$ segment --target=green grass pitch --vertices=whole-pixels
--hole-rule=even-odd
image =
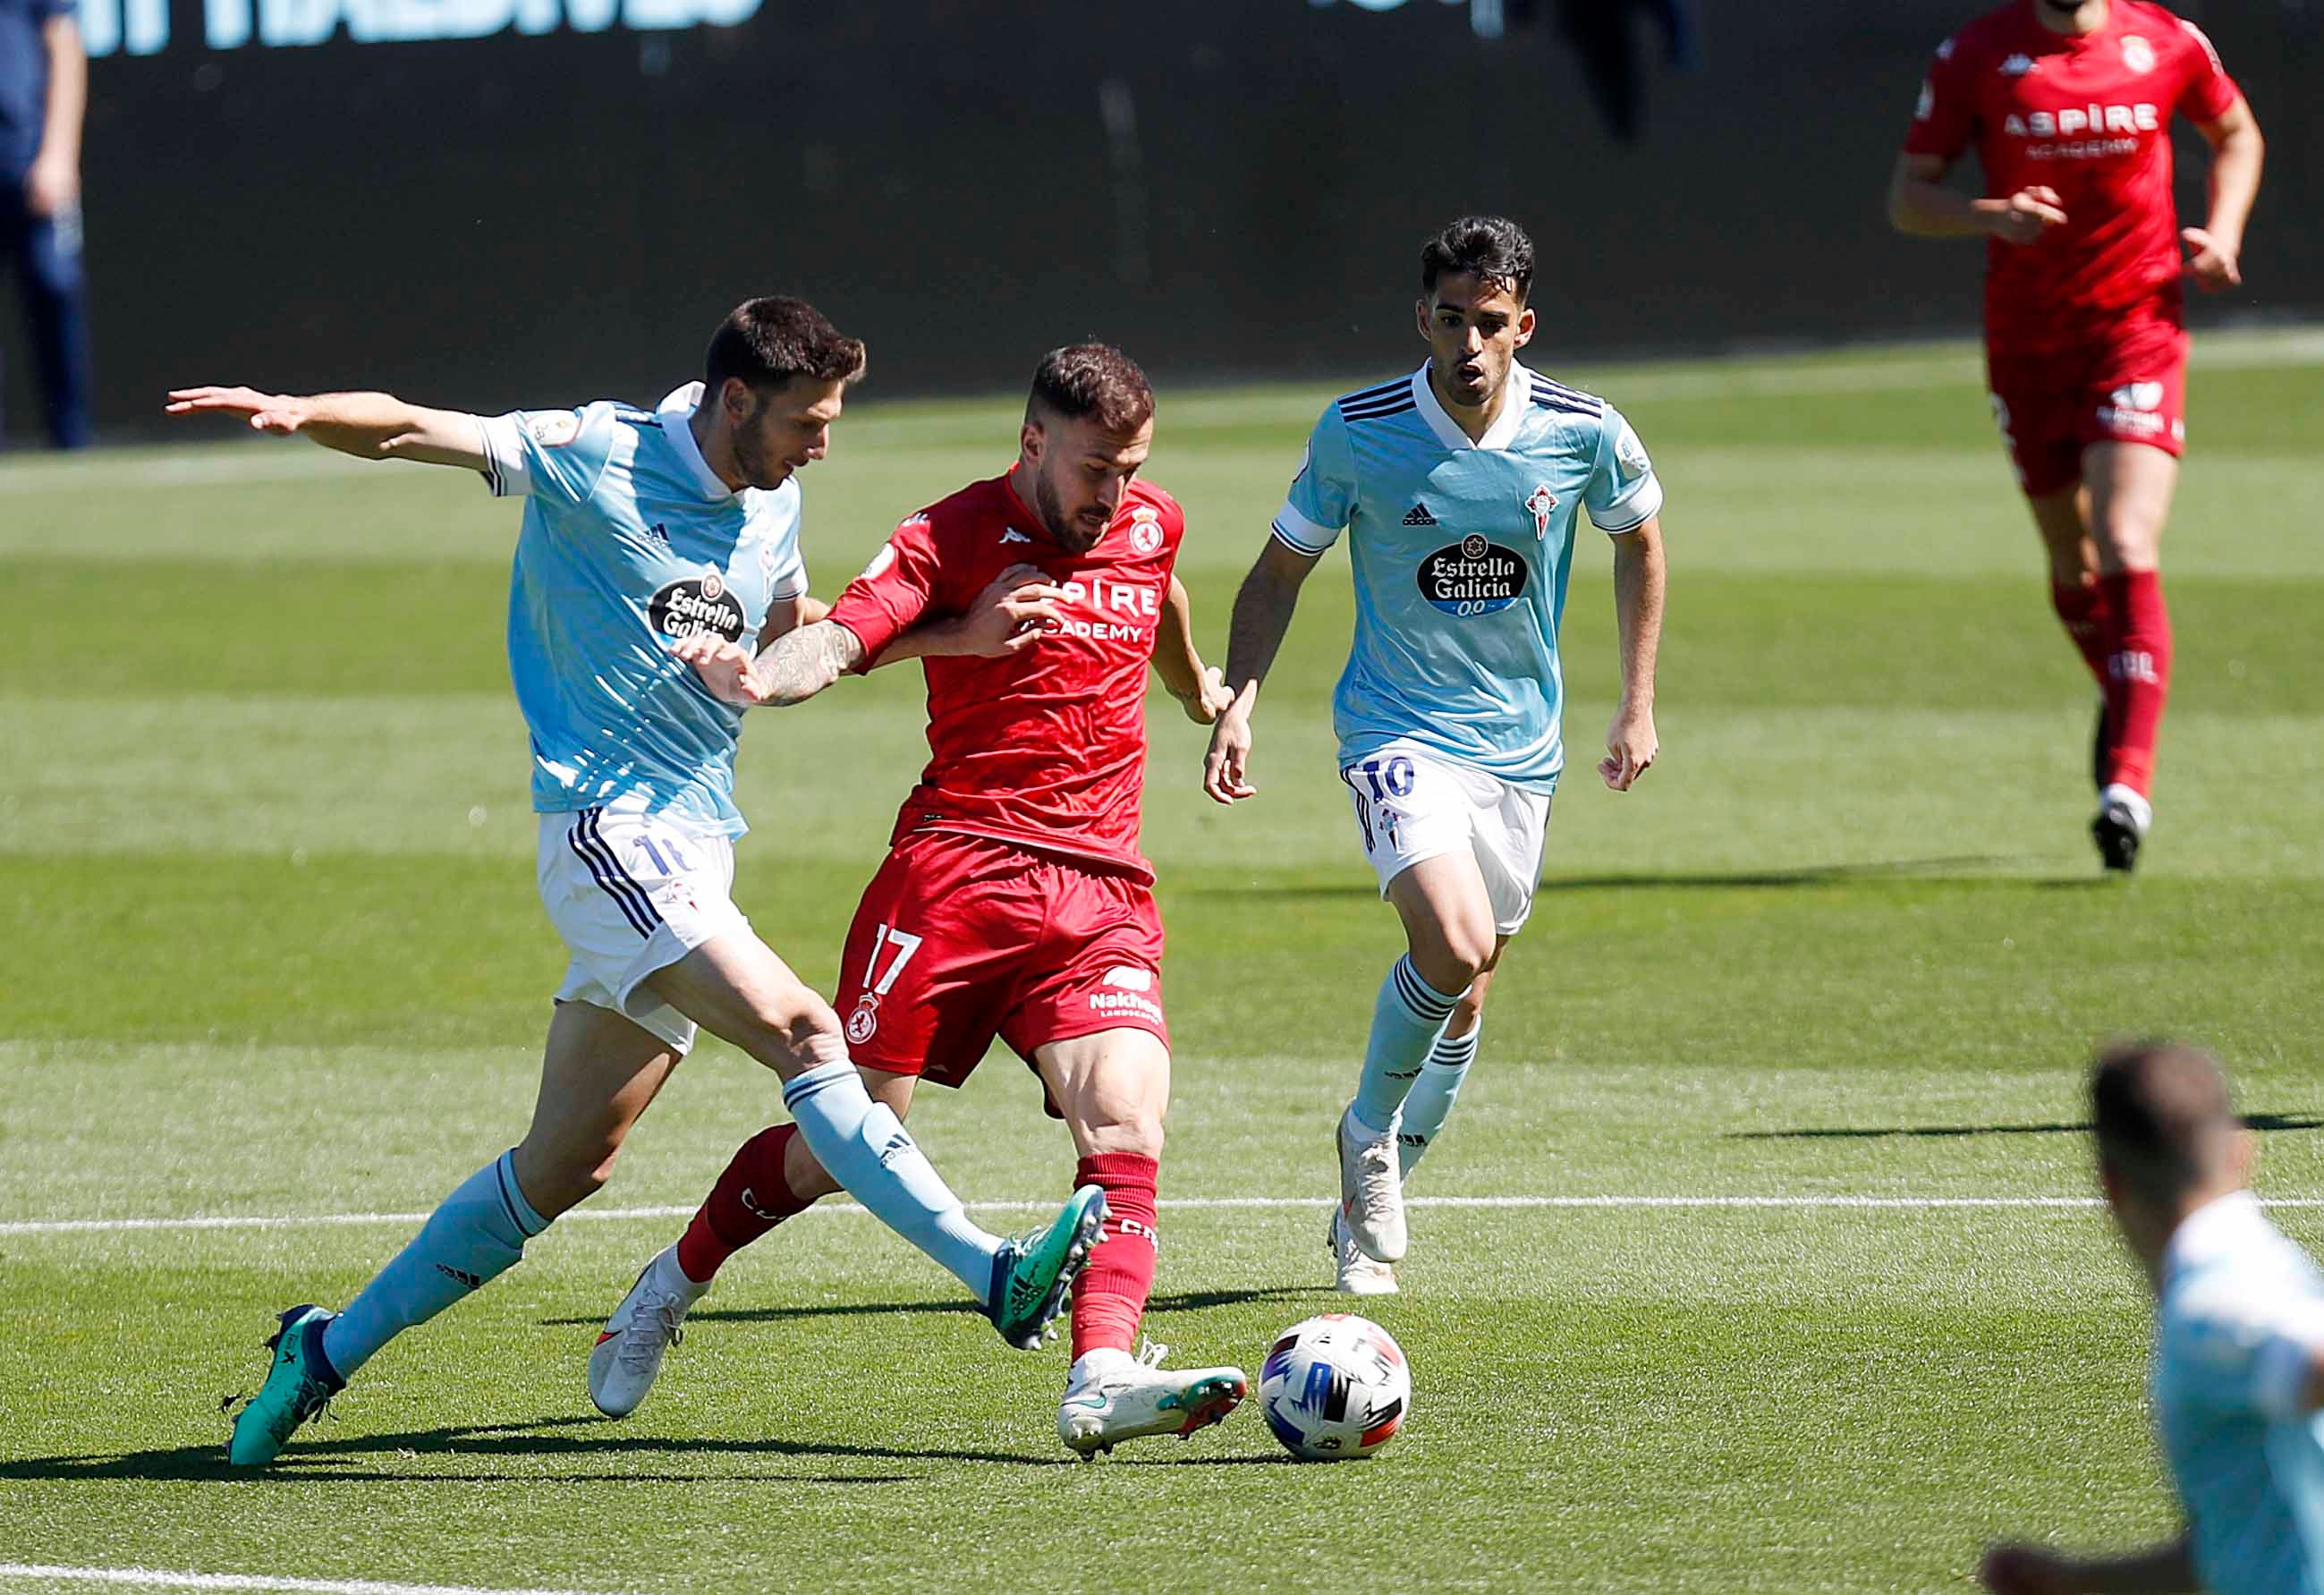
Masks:
[[[2146,866],[2132,883],[2100,881],[2085,834],[2090,688],[2048,613],[2036,552],[1964,349],[1576,372],[1634,418],[1666,480],[1671,581],[1655,771],[1622,798],[1590,773],[1616,682],[1607,552],[1584,526],[1564,638],[1574,772],[1557,800],[1540,905],[1496,989],[1479,1066],[1420,1197],[1785,1198],[1774,1205],[1421,1205],[1403,1295],[1371,1307],[1410,1353],[1417,1399],[1406,1434],[1370,1463],[1293,1466],[1248,1408],[1219,1430],[1074,1465],[1053,1432],[1064,1355],[1008,1353],[937,1272],[858,1213],[813,1212],[733,1264],[635,1419],[596,1421],[581,1375],[595,1327],[678,1220],[576,1215],[478,1299],[388,1349],[271,1472],[229,1476],[218,1398],[254,1384],[273,1310],[347,1298],[446,1190],[521,1129],[560,952],[534,900],[524,751],[499,642],[516,513],[458,475],[192,434],[182,447],[0,465],[0,1591],[69,1587],[27,1567],[591,1591],[1541,1590],[1867,1591],[1958,1590],[1988,1535],[2055,1529],[2077,1544],[2131,1542],[2173,1526],[2140,1399],[2146,1316],[2134,1273],[2089,1207],[1916,1205],[1935,1198],[2088,1196],[2079,1071],[2100,1036],[2183,1032],[2218,1048],[2262,1129],[2264,1195],[2324,1199],[2324,645],[2316,341],[2291,334],[2206,342],[2191,381],[2192,447],[2165,552],[2179,651]],[[1376,982],[1397,947],[1331,768],[1326,697],[1351,623],[1344,554],[1313,581],[1258,723],[1257,801],[1225,813],[1197,791],[1203,737],[1157,692],[1145,834],[1163,875],[1176,1074],[1162,1266],[1150,1330],[1185,1360],[1256,1361],[1280,1325],[1332,1306],[1320,1199]],[[761,931],[827,991],[843,927],[922,753],[917,672],[899,668],[750,725],[738,897]],[[1188,506],[1185,576],[1210,653],[1325,389],[1166,393],[1151,473]],[[827,596],[908,509],[1007,462],[1015,403],[881,404],[872,388],[807,481],[809,564]],[[679,1072],[595,1206],[687,1206],[779,1102],[771,1078],[713,1044]],[[1063,1190],[1071,1152],[1021,1068],[998,1059],[961,1093],[925,1092],[913,1126],[964,1195],[1026,1203]],[[265,1228],[134,1228],[190,1215],[389,1215]],[[2324,1209],[2278,1210],[2303,1241],[2324,1242]]]

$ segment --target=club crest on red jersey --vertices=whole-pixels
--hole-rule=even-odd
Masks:
[[[2135,73],[2145,73],[2153,70],[2156,63],[2153,49],[2147,40],[2138,35],[2130,35],[2124,38],[2121,46],[2122,60],[2126,68]]]
[[[1134,551],[1141,556],[1153,554],[1161,545],[1164,536],[1158,525],[1158,512],[1151,505],[1140,504],[1133,508],[1130,540]]]
[[[847,1040],[853,1045],[862,1045],[872,1039],[877,1030],[879,999],[875,994],[865,992],[846,1021],[844,1031]]]

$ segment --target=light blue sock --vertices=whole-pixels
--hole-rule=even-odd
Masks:
[[[793,1078],[784,1088],[784,1100],[817,1161],[859,1202],[890,1227],[958,1277],[982,1305],[988,1302],[999,1239],[976,1226],[890,1108],[871,1099],[853,1065],[844,1059],[821,1065]]]
[[[1457,996],[1440,993],[1420,977],[1408,956],[1400,957],[1381,984],[1353,1106],[1356,1120],[1376,1135],[1386,1131],[1392,1124],[1433,1044],[1452,1012]]]
[[[1477,1050],[1481,1030],[1481,1020],[1464,1036],[1455,1038],[1445,1033],[1439,1036],[1403,1104],[1397,1139],[1400,1176],[1407,1176],[1439,1133],[1454,1103]]]
[[[323,1331],[324,1355],[342,1378],[347,1378],[396,1335],[431,1318],[520,1261],[525,1241],[549,1226],[525,1199],[514,1177],[512,1153],[505,1153],[463,1181],[438,1207],[417,1235]]]

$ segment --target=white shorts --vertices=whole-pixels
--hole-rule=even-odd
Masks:
[[[751,927],[730,899],[733,853],[729,837],[701,834],[662,817],[626,810],[594,809],[539,815],[538,873],[542,902],[572,957],[556,1000],[584,1002],[618,1012],[684,1055],[693,1045],[696,1027],[641,982],[714,937]]]
[[[1351,791],[1365,853],[1376,871],[1383,898],[1394,879],[1424,859],[1462,853],[1473,855],[1482,873],[1499,936],[1515,935],[1530,913],[1543,856],[1552,797],[1521,788],[1476,769],[1443,759],[1414,742],[1396,741],[1340,772]]]

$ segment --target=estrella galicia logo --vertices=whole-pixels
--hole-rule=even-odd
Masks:
[[[650,622],[656,633],[677,641],[707,632],[715,633],[730,642],[740,640],[745,628],[742,607],[719,574],[712,570],[702,576],[667,583],[652,595],[648,611]]]
[[[1524,591],[1529,576],[1526,561],[1516,552],[1473,533],[1425,557],[1416,572],[1419,589],[1425,601],[1442,612],[1463,617],[1493,613],[1511,605]]]

